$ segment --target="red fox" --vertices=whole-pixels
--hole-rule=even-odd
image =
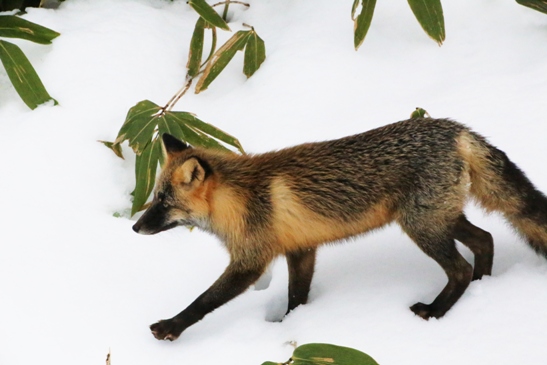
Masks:
[[[423,319],[442,317],[462,295],[471,281],[491,274],[494,253],[492,235],[468,222],[462,210],[470,196],[488,211],[500,211],[504,216],[538,253],[547,256],[547,198],[537,190],[520,169],[501,151],[465,126],[451,120],[423,118],[403,121],[352,136],[330,141],[304,144],[264,154],[241,155],[191,147],[168,134],[162,136],[167,159],[157,183],[152,204],[132,228],[140,234],[154,234],[182,225],[196,226],[217,236],[225,245],[230,255],[230,263],[218,280],[185,309],[174,317],[151,325],[151,330],[156,339],[175,340],[186,329],[220,306],[242,293],[261,276],[268,264],[278,255],[286,255],[289,271],[288,312],[307,301],[314,270],[316,250],[319,245],[352,237],[394,222],[429,256],[443,268],[449,281],[431,304],[417,303],[409,308]],[[474,255],[474,268],[456,250],[455,239],[470,248]]]

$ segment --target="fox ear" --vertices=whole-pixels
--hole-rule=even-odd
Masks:
[[[169,134],[165,133],[162,136],[162,138],[163,144],[168,155],[172,155],[183,151],[188,148],[189,148],[189,146],[175,137]]]
[[[186,161],[174,171],[173,176],[173,180],[174,184],[179,185],[187,185],[195,183],[202,183],[206,176],[206,167],[203,166],[197,158],[191,158]]]

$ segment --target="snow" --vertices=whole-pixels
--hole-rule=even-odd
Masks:
[[[0,158],[2,163],[0,257],[0,364],[102,364],[111,348],[113,365],[168,364],[259,364],[267,360],[284,362],[293,350],[286,342],[324,342],[359,348],[383,364],[545,364],[547,328],[547,262],[533,253],[497,215],[486,216],[473,205],[467,210],[471,221],[493,234],[496,248],[493,275],[473,283],[443,319],[423,321],[407,308],[418,301],[430,302],[446,283],[444,274],[395,225],[344,244],[320,248],[309,304],[298,308],[279,323],[286,306],[287,277],[285,261],[277,259],[272,269],[273,278],[267,290],[249,290],[184,332],[176,342],[158,342],[150,333],[147,325],[180,312],[215,280],[228,262],[227,254],[214,237],[181,228],[153,236],[139,236],[130,229],[135,219],[112,217],[117,211],[127,215],[133,183],[134,159],[127,148],[124,162],[95,140],[113,140],[131,106],[146,98],[163,105],[183,84],[189,41],[197,15],[184,1],[138,0],[67,0],[57,10],[30,9],[25,18],[62,33],[50,47],[15,40],[28,55],[58,106],[48,104],[30,112],[16,94],[2,68],[0,72]],[[242,29],[241,22],[252,24],[266,43],[267,60],[248,81],[242,73],[242,54],[238,55],[208,90],[198,95],[187,94],[174,109],[188,111],[238,137],[246,151],[260,152],[305,142],[341,137],[407,118],[416,106],[424,107],[433,117],[453,117],[485,135],[523,169],[540,190],[547,192],[547,173],[544,167],[547,96],[547,16],[514,3],[485,0],[443,1],[448,38],[440,48],[423,33],[405,2],[379,1],[367,38],[358,52],[354,52],[350,1],[252,1],[249,10],[231,5],[231,30]],[[467,259],[473,259],[469,251],[459,246]],[[221,42],[232,34],[220,31]]]

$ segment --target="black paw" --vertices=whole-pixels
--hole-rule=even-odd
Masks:
[[[447,311],[438,311],[440,310],[434,308],[430,305],[429,305],[422,303],[417,303],[410,307],[410,308],[412,312],[424,319],[427,320],[430,318],[438,318],[442,317],[445,313]]]
[[[162,320],[150,326],[151,331],[155,338],[159,340],[166,340],[173,341],[177,339],[183,331],[183,327],[172,319]]]

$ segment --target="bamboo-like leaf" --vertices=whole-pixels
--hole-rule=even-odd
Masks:
[[[165,117],[161,118],[158,124],[158,130],[160,135],[167,133],[181,140],[182,141],[186,141],[186,137],[177,120],[174,120],[172,115],[180,112],[167,112]]]
[[[99,142],[106,146],[106,147],[110,149],[119,157],[123,159],[124,159],[124,157],[121,149],[121,145],[113,142],[103,141],[97,141]]]
[[[145,100],[138,103],[129,110],[125,121],[119,132],[114,144],[121,144],[123,141],[128,140],[130,146],[137,155],[141,154],[145,147],[151,140],[158,122],[157,119],[160,115],[161,107],[148,100]]]
[[[440,0],[407,0],[416,18],[425,32],[434,40],[438,43],[440,47],[445,39],[445,34],[444,19],[442,7]]]
[[[524,6],[531,8],[540,12],[545,13],[547,14],[547,0],[516,0],[516,2]]]
[[[206,22],[201,16],[196,23],[192,37],[190,47],[187,65],[188,71],[188,75],[192,77],[196,76],[199,73],[203,51],[204,39],[204,31]]]
[[[245,47],[244,64],[244,73],[247,77],[251,77],[261,65],[264,61],[266,56],[265,46],[264,42],[257,34],[253,29],[249,34],[247,42]]]
[[[429,113],[424,109],[419,107],[415,107],[417,108],[412,112],[410,117],[413,118],[419,118],[430,117]]]
[[[5,15],[0,17],[0,37],[20,38],[42,44],[50,44],[52,40],[61,34],[48,28],[47,28],[14,15]]]
[[[138,212],[145,203],[154,187],[158,162],[161,155],[161,143],[157,137],[153,141],[146,146],[140,155],[137,156],[136,161],[136,184],[134,192],[134,197],[131,212],[131,216]]]
[[[370,26],[372,19],[376,3],[376,0],[361,0],[361,4],[362,6],[361,11],[355,19],[355,13],[357,9],[359,0],[355,0],[352,7],[352,18],[354,21],[354,46],[356,50],[360,47],[364,40]]]
[[[239,141],[221,130],[198,119],[190,113],[184,112],[166,112],[156,104],[146,99],[138,103],[129,110],[125,121],[115,141],[111,142],[100,141],[121,157],[121,151],[120,144],[126,139],[137,155],[135,166],[136,186],[132,194],[134,196],[131,215],[139,211],[146,202],[154,186],[158,162],[163,165],[164,159],[162,144],[159,137],[164,133],[168,133],[192,145],[229,151],[220,141],[234,146],[243,152]]]
[[[165,132],[181,140],[182,141],[186,141],[186,137],[178,123],[174,122],[169,118],[167,116],[163,116],[163,117],[159,119],[158,126],[158,132],[161,137]],[[160,164],[163,166],[166,155],[164,149],[162,149],[162,154],[160,160]],[[169,112],[165,114],[172,113]]]
[[[217,139],[227,144],[237,148],[241,153],[245,153],[241,144],[238,139],[216,127],[208,123],[202,121],[190,113],[184,112],[176,112],[173,113],[179,120],[195,130],[200,131]]]
[[[355,349],[328,344],[313,343],[297,347],[294,352],[292,358],[292,365],[374,365],[378,365],[377,362],[368,355]]]
[[[215,26],[224,30],[231,31],[228,25],[216,11],[204,0],[191,0],[187,2],[196,12],[210,24]]]
[[[186,117],[192,114],[181,112],[171,112],[166,115],[166,121],[170,124],[177,124],[180,129],[183,136],[184,136],[183,140],[194,146],[215,149],[229,151],[226,147],[221,144],[198,129],[196,129],[188,125]]]
[[[250,31],[239,31],[231,37],[226,43],[215,52],[204,71],[204,72],[196,86],[195,91],[196,94],[207,89],[211,82],[220,74],[237,52],[243,49],[247,41]]]
[[[0,58],[5,68],[9,78],[18,94],[29,108],[34,109],[39,105],[51,100],[58,104],[48,93],[36,72],[28,59],[24,54],[19,47],[12,43],[6,41],[0,40]]]

